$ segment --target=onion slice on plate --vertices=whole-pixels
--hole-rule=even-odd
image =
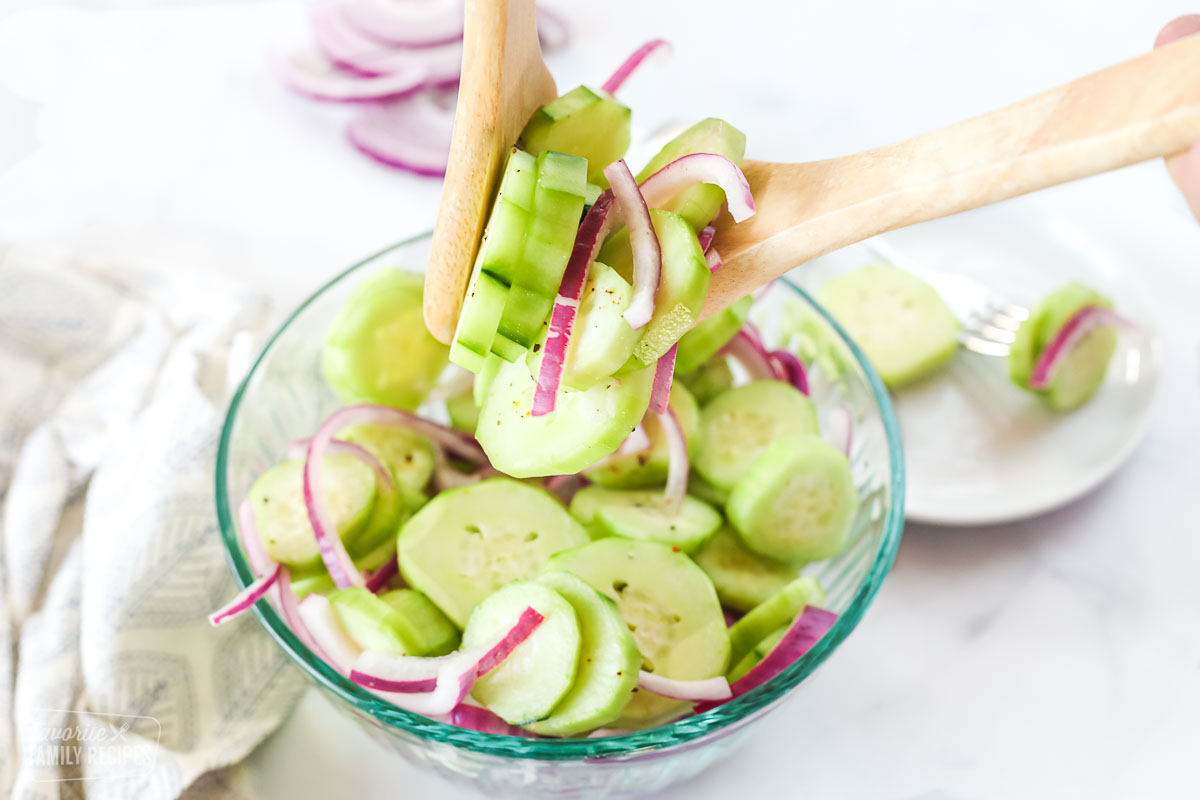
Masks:
[[[1134,328],[1133,324],[1110,309],[1099,306],[1086,306],[1078,311],[1058,330],[1039,356],[1035,364],[1030,380],[1030,387],[1035,390],[1043,390],[1048,388],[1061,364],[1073,348],[1083,339],[1096,329],[1106,327],[1114,327],[1129,330]]]
[[[754,200],[747,180],[736,164],[721,155],[702,153],[693,153],[676,159],[642,182],[641,191],[646,203],[651,207],[661,207],[680,192],[698,183],[706,183],[718,185],[725,193],[727,207],[735,222],[741,222],[755,214],[756,210]]]
[[[342,0],[341,7],[348,21],[364,33],[382,42],[402,47],[424,48],[461,40],[464,32],[463,15],[463,4],[461,0]]]
[[[680,509],[687,489],[690,466],[685,433],[674,411],[668,407],[665,413],[658,416],[666,441],[669,459],[667,480],[664,495],[669,510],[676,511]]]
[[[653,413],[661,415],[667,410],[671,392],[678,346],[676,342],[657,362],[649,406],[649,410]]]
[[[632,280],[634,292],[630,305],[623,313],[623,318],[635,331],[650,322],[655,310],[655,298],[661,277],[662,265],[661,247],[650,217],[649,209],[634,177],[623,158],[605,167],[603,171],[610,184],[617,206],[625,219],[630,238],[633,264]]]
[[[732,697],[731,687],[726,678],[722,676],[700,680],[674,680],[641,669],[638,678],[638,688],[663,697],[694,702],[705,701],[723,701]]]
[[[669,54],[671,49],[670,43],[662,39],[653,39],[642,45],[633,52],[601,86],[602,90],[610,94],[615,94],[622,86],[634,71],[650,56],[661,49],[664,54]]]
[[[245,587],[232,601],[208,616],[210,625],[217,626],[250,609],[258,600],[263,598],[275,584],[284,568],[277,563],[274,569]]]
[[[335,3],[326,3],[314,8],[311,17],[312,29],[316,46],[328,59],[341,68],[365,76],[377,76],[415,71],[422,72],[424,84],[441,84],[457,81],[461,72],[462,44],[459,40],[417,49],[395,48],[364,32],[351,21],[345,6]]]
[[[731,697],[736,698],[764,684],[781,673],[811,649],[832,627],[839,615],[831,611],[807,605],[792,623],[777,646],[760,662],[731,685]],[[712,700],[697,705],[695,713],[702,713],[721,704],[725,700]]]
[[[347,134],[350,141],[359,150],[382,164],[423,176],[444,177],[448,158],[455,111],[456,89],[427,89],[408,96],[366,105],[348,125]]]
[[[577,234],[550,318],[549,329],[539,372],[532,405],[532,416],[541,416],[553,412],[557,393],[560,387],[567,349],[590,265],[617,215],[611,213],[615,197],[610,189],[600,195],[584,217]]]
[[[460,704],[449,713],[445,721],[449,724],[487,734],[527,737],[537,738],[537,734],[522,728],[511,725],[494,713],[482,707],[464,704]]]
[[[404,96],[424,88],[428,78],[426,69],[415,65],[408,69],[383,75],[366,76],[346,71],[319,53],[312,51],[301,51],[275,58],[275,66],[283,80],[295,91],[318,100],[341,102],[354,102],[375,101]]]

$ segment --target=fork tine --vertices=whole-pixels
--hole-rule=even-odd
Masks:
[[[1007,356],[1011,348],[1009,344],[988,339],[964,331],[960,336],[960,342],[964,348],[983,355],[1000,357]]]

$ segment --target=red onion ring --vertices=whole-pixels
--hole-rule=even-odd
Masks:
[[[538,738],[536,734],[523,728],[510,725],[494,713],[484,708],[472,705],[460,704],[449,713],[445,722],[449,724],[487,734]]]
[[[727,207],[735,222],[741,222],[755,214],[756,210],[754,201],[748,182],[738,166],[721,155],[702,153],[693,153],[674,160],[641,183],[641,193],[649,207],[661,207],[681,191],[699,183],[707,183],[719,186],[725,193]]]
[[[633,264],[632,277],[634,292],[630,305],[623,313],[623,318],[635,331],[650,322],[655,310],[655,299],[661,278],[662,266],[661,247],[650,216],[649,209],[634,177],[623,158],[604,168],[604,175],[609,181],[618,208],[625,218],[629,233]]]
[[[677,352],[677,344],[674,344],[657,362],[649,406],[649,410],[656,414],[661,415],[667,411],[672,385]]]
[[[722,259],[718,251],[714,247],[710,247],[705,252],[706,264],[710,270],[710,273],[716,273],[723,265]]]
[[[455,110],[454,105],[455,90],[428,89],[408,96],[366,105],[347,126],[347,137],[357,149],[382,164],[425,177],[444,177],[447,164]]]
[[[602,85],[602,90],[610,94],[615,94],[622,86],[634,71],[651,55],[662,48],[665,54],[669,54],[672,46],[664,39],[653,39],[642,45],[630,55]]]
[[[743,327],[734,336],[720,351],[738,361],[747,372],[751,380],[778,380],[779,377],[763,350],[755,342],[752,335]]]
[[[364,33],[379,41],[402,47],[423,48],[440,45],[461,40],[464,32],[462,0],[342,0],[341,7],[348,21]]]
[[[397,73],[423,72],[423,82],[429,85],[457,82],[461,71],[462,55],[462,41],[457,39],[442,44],[416,49],[397,48],[382,42],[353,24],[344,6],[334,3],[328,3],[315,7],[310,18],[315,42],[320,51],[332,62],[343,69],[365,76],[378,76]]]
[[[415,67],[399,72],[371,76],[357,75],[342,69],[317,52],[303,51],[275,58],[275,67],[285,82],[294,90],[313,99],[337,102],[353,102],[376,101],[409,95],[425,87],[428,76],[425,68]]]
[[[250,609],[256,602],[264,597],[277,581],[283,569],[282,565],[276,564],[274,570],[259,578],[247,586],[227,604],[210,614],[208,618],[210,625],[216,627]]]
[[[784,350],[778,350],[767,353],[768,359],[772,364],[779,378],[789,383],[806,396],[809,395],[809,387],[806,370],[802,362],[791,352]]]
[[[700,680],[674,680],[640,669],[638,679],[638,688],[663,697],[694,702],[705,701],[724,701],[733,697],[729,681],[723,676]]]
[[[348,677],[362,650],[345,632],[337,620],[331,605],[326,597],[317,593],[308,594],[298,605],[299,615],[304,627],[315,642],[325,661],[338,672]]]
[[[332,439],[328,445],[327,455],[348,455],[359,460],[371,469],[380,485],[381,489],[390,490],[394,487],[393,478],[390,472],[378,459],[375,455],[365,448],[355,443],[339,439]],[[299,439],[293,440],[287,444],[284,455],[288,458],[306,458],[308,448],[312,440],[311,436]]]
[[[668,473],[664,495],[668,508],[676,512],[680,509],[687,489],[690,466],[685,433],[673,409],[668,407],[665,414],[661,414],[657,417],[664,433],[669,455]]]
[[[1032,372],[1029,385],[1033,390],[1044,390],[1048,388],[1061,364],[1068,354],[1079,342],[1096,329],[1104,327],[1115,327],[1129,330],[1135,326],[1110,309],[1099,306],[1085,306],[1078,311],[1058,330],[1039,356]]]
[[[373,593],[378,594],[380,590],[385,588],[393,577],[399,573],[397,554],[393,554],[391,558],[366,578],[365,584],[367,589]]]

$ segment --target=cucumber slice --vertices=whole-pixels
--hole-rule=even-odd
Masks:
[[[404,640],[411,647],[410,654],[420,656],[438,656],[447,654],[458,648],[460,641],[459,631],[450,619],[444,615],[427,596],[413,589],[399,589],[378,595],[378,599],[388,605],[398,614],[401,621],[398,626]]]
[[[688,493],[717,508],[723,508],[728,499],[729,494],[728,490],[719,488],[710,483],[695,471],[693,470],[689,473]]]
[[[1116,330],[1104,329],[1094,331],[1074,348],[1059,367],[1050,386],[1044,391],[1033,391],[1029,385],[1033,369],[1041,353],[1062,327],[1085,306],[1113,307],[1108,298],[1081,284],[1071,283],[1049,294],[1034,309],[1018,330],[1008,358],[1009,374],[1016,386],[1041,395],[1051,407],[1061,411],[1069,411],[1081,406],[1091,399],[1102,383],[1117,342]]]
[[[249,491],[248,498],[253,504],[258,531],[270,559],[301,570],[317,567],[321,562],[318,546],[309,521],[303,494],[303,458],[281,462],[258,477]],[[376,503],[377,486],[373,472],[358,459],[346,455],[325,456],[322,468],[324,501],[334,527],[343,540],[352,540],[369,522]]]
[[[695,153],[710,153],[724,156],[734,163],[740,165],[743,159],[745,150],[745,135],[724,120],[713,118],[708,118],[697,123],[666,144],[636,176],[640,183],[665,166],[683,156]],[[723,191],[717,186],[709,184],[699,184],[681,193],[663,207],[685,218],[694,231],[698,231],[709,223],[718,212],[725,200]]]
[[[944,366],[956,352],[961,324],[944,301],[932,287],[917,277],[889,264],[879,262],[833,278],[821,286],[817,298],[838,320],[861,347],[888,388],[896,388],[920,379]]]
[[[424,645],[424,641],[419,631],[414,635],[414,623],[394,606],[361,587],[349,587],[328,592],[327,596],[336,619],[346,633],[361,649],[400,655],[420,656],[433,655]],[[457,630],[450,626],[456,645],[457,641]],[[453,647],[438,654],[451,651]]]
[[[645,414],[649,404],[654,370],[649,368],[620,379],[609,378],[586,391],[559,390],[556,400],[556,411],[536,418],[531,413],[535,383],[525,362],[503,364],[494,380],[480,414],[477,436],[495,468],[509,475],[520,478],[576,473],[615,451]]]
[[[727,359],[719,354],[705,362],[697,369],[689,373],[676,375],[676,382],[684,385],[690,390],[697,401],[702,405],[707,403],[719,394],[734,385],[734,376]]]
[[[662,273],[655,301],[655,310],[652,319],[644,328],[633,354],[635,359],[645,365],[654,365],[692,326],[698,318],[707,292],[711,276],[695,233],[681,216],[653,208],[650,214],[662,251]]]
[[[669,468],[669,452],[662,426],[655,415],[647,415],[641,422],[651,443],[650,447],[644,451],[613,456],[594,466],[583,471],[583,475],[596,484],[610,488],[640,488],[665,484]],[[689,452],[693,452],[698,441],[699,417],[699,408],[690,392],[679,383],[673,383],[668,404],[679,421],[689,445]]]
[[[309,594],[314,593],[322,594],[337,588],[332,578],[322,564],[302,571],[298,571],[291,574],[291,587],[298,599],[302,599]]]
[[[545,618],[540,625],[498,666],[476,680],[471,696],[510,724],[525,725],[547,717],[572,686],[577,669],[580,646],[580,630],[575,611],[571,604],[554,590],[538,583],[515,581],[491,594],[471,614],[462,637],[463,649],[490,647],[510,629],[526,608],[532,607]]]
[[[733,487],[726,508],[730,520],[750,549],[762,555],[780,560],[818,561],[837,555],[845,546],[859,503],[848,461],[840,451],[815,434],[776,441],[768,447],[741,480]]]
[[[717,530],[692,557],[710,578],[723,605],[742,611],[748,611],[765,601],[797,576],[801,565],[784,563],[760,556],[747,548],[736,531],[727,526]]]
[[[736,333],[743,327],[753,303],[753,296],[747,295],[696,325],[680,339],[676,357],[676,374],[690,373],[703,365],[733,338]]]
[[[413,498],[427,487],[434,468],[434,453],[432,443],[424,436],[403,428],[380,425],[358,425],[341,432],[339,438],[359,445],[371,452],[389,471],[398,486],[407,487],[410,491],[409,497]]]
[[[473,433],[477,426],[479,410],[474,400],[472,393],[463,393],[447,400],[447,412],[449,416],[451,426],[458,430],[469,433]]]
[[[548,149],[584,157],[588,164],[588,181],[602,187],[608,186],[602,169],[624,156],[630,142],[630,110],[608,93],[579,86],[536,111],[520,135],[519,141],[524,148],[536,155]]]
[[[402,485],[394,485],[386,489],[377,483],[376,501],[370,518],[366,524],[352,535],[345,537],[343,541],[349,555],[356,561],[363,559],[376,560],[380,549],[384,550],[383,562],[387,560],[394,546],[395,537],[403,521],[425,502],[425,495]]]
[[[738,660],[727,676],[730,683],[735,682],[746,674],[765,658],[780,642],[786,633],[789,626],[784,625],[771,633],[752,648],[750,652]]]
[[[568,601],[575,610],[580,630],[580,651],[574,684],[548,717],[527,727],[543,735],[562,736],[581,733],[609,724],[618,718],[633,696],[641,663],[640,652],[614,601],[571,573],[555,571],[543,573],[536,581],[552,589]]]
[[[571,513],[585,525],[592,527],[594,533],[657,542],[688,552],[695,550],[722,525],[721,515],[709,505],[687,495],[678,511],[669,510],[661,490],[613,490],[594,486],[579,490],[572,501]]]
[[[729,641],[721,609],[711,582],[688,556],[657,543],[611,537],[556,554],[548,561],[547,570],[562,570],[573,573],[616,602],[643,658],[643,669],[677,680],[705,679],[723,674],[728,663]],[[620,719],[643,724],[687,709],[688,704],[638,691]]]
[[[372,571],[379,568],[395,554],[396,547],[395,540],[395,532],[394,528],[390,537],[378,543],[373,549],[360,555],[351,554],[356,567],[361,571]]]
[[[731,663],[737,664],[761,641],[781,626],[786,628],[807,605],[820,606],[825,602],[825,592],[815,578],[804,576],[790,582],[769,598],[752,609],[729,628],[731,647]]]
[[[483,273],[477,260],[470,279],[449,353],[450,361],[470,371],[478,373],[482,369],[490,353],[507,298],[507,287],[491,275]]]
[[[607,265],[597,261],[591,264],[579,309],[574,331],[568,346],[563,376],[563,384],[571,389],[585,390],[614,374],[629,360],[641,335],[625,321],[622,315],[632,302],[633,290],[630,284]]]
[[[814,405],[807,397],[789,384],[770,380],[760,380],[724,391],[708,403],[701,411],[700,440],[693,465],[700,474],[717,487],[731,489],[771,443],[782,438],[820,432]]]
[[[441,493],[408,520],[400,531],[397,550],[401,572],[408,584],[426,594],[456,625],[464,626],[474,606],[497,589],[514,580],[534,577],[553,553],[589,541],[586,532],[548,492],[507,478],[493,478],[473,485]]]
[[[384,269],[374,273],[355,287],[327,330],[322,351],[322,370],[325,378],[343,403],[372,402],[413,410],[422,403],[446,365],[448,349],[430,335],[425,327],[422,306],[423,276],[397,269]]]
[[[486,400],[489,389],[504,362],[501,358],[490,353],[477,373],[473,385],[472,397],[476,406],[482,408]]]

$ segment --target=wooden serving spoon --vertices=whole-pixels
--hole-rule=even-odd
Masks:
[[[737,226],[723,213],[714,242],[725,265],[713,276],[702,317],[706,316],[810,259],[881,233],[1008,199],[1026,193],[1150,159],[1174,155],[1200,139],[1200,36],[1193,36],[991,113],[921,136],[849,156],[806,163],[744,162],[743,167],[758,209],[755,216]],[[451,159],[425,289],[425,319],[435,337],[450,341],[488,207],[500,154],[513,143],[530,114],[553,96],[553,85],[540,58],[531,0],[470,0],[467,9],[467,45]],[[481,41],[492,55],[480,55]]]

